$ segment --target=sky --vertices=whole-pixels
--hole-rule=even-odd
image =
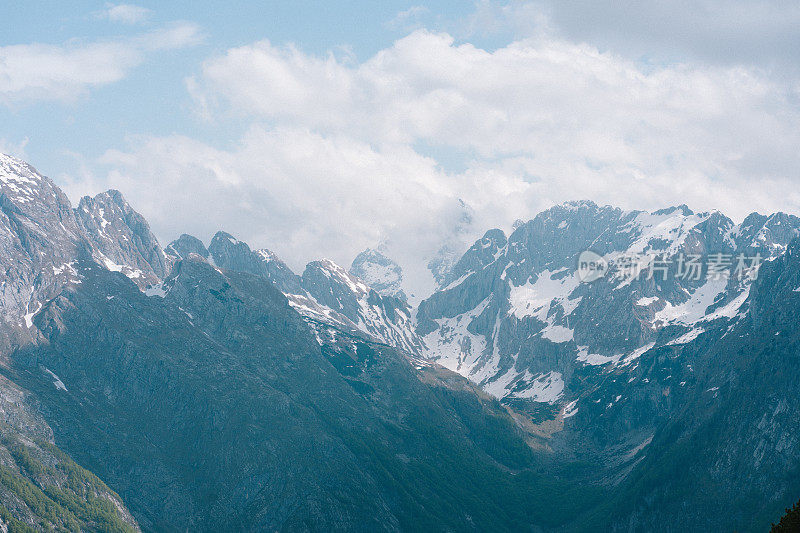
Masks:
[[[628,209],[652,210],[685,203],[697,211],[718,209],[738,221],[751,211],[800,213],[800,3],[732,0],[631,2],[576,1],[439,1],[427,3],[391,1],[204,2],[24,2],[0,4],[0,151],[24,158],[63,188],[72,200],[116,187],[148,220],[164,245],[185,231],[207,241],[220,228],[253,245],[272,249],[299,272],[306,262],[326,257],[346,266],[361,249],[379,246],[403,265],[419,293],[429,290],[425,264],[442,250],[461,250],[490,227],[509,229],[516,219],[526,220],[556,203],[583,198]]]

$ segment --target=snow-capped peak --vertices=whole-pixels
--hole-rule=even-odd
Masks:
[[[379,251],[372,249],[366,249],[357,255],[350,268],[350,273],[361,279],[380,294],[405,299],[405,295],[402,288],[403,276],[401,267],[395,262]]]

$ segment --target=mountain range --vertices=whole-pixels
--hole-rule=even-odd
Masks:
[[[684,205],[653,212],[627,211],[586,201],[559,204],[506,232],[491,228],[457,259],[430,262],[439,287],[416,305],[405,294],[402,268],[378,247],[361,252],[348,269],[322,258],[296,274],[271,250],[254,248],[221,230],[207,244],[188,234],[162,248],[146,221],[116,190],[81,199],[75,208],[53,182],[19,159],[0,155],[0,524],[9,530],[252,531],[278,530],[591,531],[763,530],[800,496],[800,351],[800,219],[789,214],[749,215],[738,225],[720,212],[696,213]],[[588,253],[603,270],[588,280],[582,258]]]

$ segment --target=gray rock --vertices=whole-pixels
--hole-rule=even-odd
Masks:
[[[142,288],[158,284],[167,274],[165,255],[156,238],[152,233],[146,220],[130,206],[119,191],[110,190],[93,197],[83,197],[75,211],[77,219],[84,233],[95,249],[99,259],[108,269],[122,272]]]
[[[165,253],[172,256],[177,259],[188,259],[191,254],[195,254],[204,259],[208,259],[209,253],[201,240],[193,236],[183,233],[180,237],[168,245],[165,249]]]

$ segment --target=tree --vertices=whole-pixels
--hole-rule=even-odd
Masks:
[[[793,533],[800,532],[800,500],[790,509],[786,509],[786,514],[781,519],[778,524],[772,524],[771,533]]]

